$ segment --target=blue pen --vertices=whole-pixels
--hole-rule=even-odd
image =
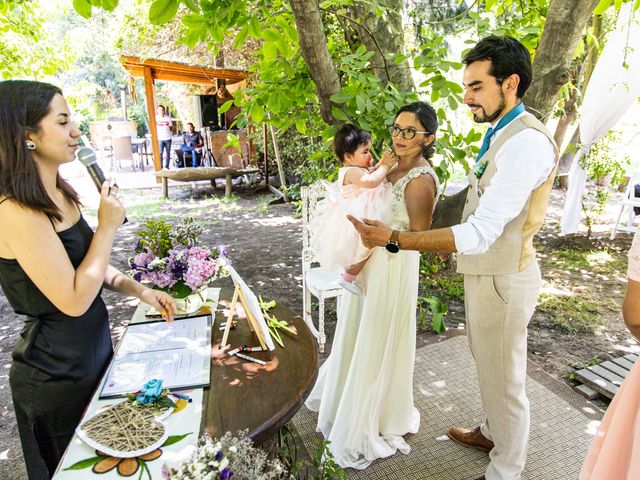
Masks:
[[[182,394],[178,392],[171,392],[171,394],[180,399],[183,399],[189,401],[187,402],[191,402],[192,399],[188,395]]]

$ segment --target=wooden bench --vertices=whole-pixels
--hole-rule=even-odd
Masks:
[[[617,392],[622,383],[638,358],[637,354],[627,354],[627,355],[608,361],[603,362],[598,365],[588,367],[575,372],[575,379],[584,384],[575,388],[579,393],[589,399],[593,399],[599,394],[611,399]]]
[[[175,170],[163,170],[155,172],[156,176],[162,178],[163,197],[168,199],[168,179],[185,182],[191,181],[208,180],[210,181],[214,189],[216,188],[215,179],[222,178],[226,178],[225,191],[225,196],[230,196],[232,188],[232,178],[240,176],[259,172],[258,168],[247,168],[239,169],[228,167],[187,167]]]

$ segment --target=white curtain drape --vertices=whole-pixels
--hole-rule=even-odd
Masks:
[[[611,33],[593,72],[585,93],[579,126],[580,132],[580,147],[569,174],[569,185],[561,221],[561,235],[577,232],[581,217],[581,204],[587,176],[587,172],[579,166],[580,158],[589,152],[591,146],[606,134],[640,95],[640,26],[637,19],[633,19],[632,1],[621,8],[615,31]]]

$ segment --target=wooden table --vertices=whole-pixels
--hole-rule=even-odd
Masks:
[[[223,332],[218,329],[222,318],[226,317],[232,290],[222,289],[220,296],[220,301],[213,332],[212,352],[211,385],[204,393],[203,430],[213,438],[222,436],[227,431],[234,433],[248,428],[248,434],[257,444],[261,444],[288,422],[303,404],[315,382],[318,368],[318,355],[316,341],[303,319],[288,308],[279,304],[271,311],[280,320],[284,320],[297,329],[297,337],[281,331],[285,349],[278,346],[271,352],[254,352],[247,354],[268,362],[265,366],[228,356],[225,352],[240,345],[255,346],[259,345],[257,338],[249,329],[248,322],[241,318],[236,329],[232,330],[229,336],[230,347],[219,350]]]
[[[216,189],[215,178],[226,178],[225,191],[225,196],[230,196],[232,188],[232,178],[240,176],[259,172],[258,168],[250,168],[238,169],[227,167],[185,167],[175,170],[163,170],[154,172],[156,176],[162,178],[162,183],[163,197],[168,199],[168,179],[185,182],[187,181],[210,180],[213,188]]]

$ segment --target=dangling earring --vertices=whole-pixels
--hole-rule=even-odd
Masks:
[[[27,140],[25,141],[27,149],[31,150],[35,150],[36,149],[36,145],[33,141],[29,140]]]

